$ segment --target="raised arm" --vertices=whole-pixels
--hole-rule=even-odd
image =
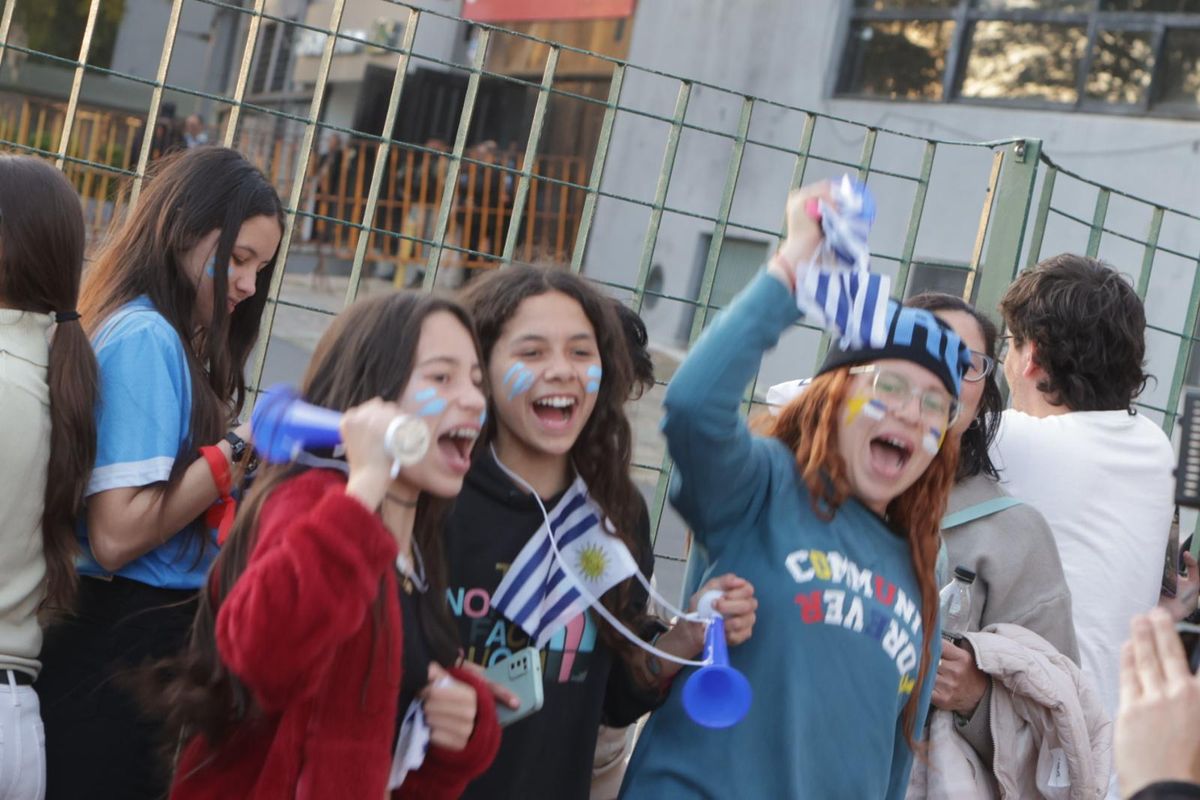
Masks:
[[[744,517],[756,504],[766,485],[766,442],[754,440],[739,413],[742,394],[758,368],[762,355],[776,345],[781,334],[800,317],[794,296],[797,265],[806,264],[822,240],[819,226],[805,212],[805,203],[816,197],[827,198],[827,188],[823,184],[794,192],[788,201],[788,237],[766,270],[757,277],[709,327],[677,371],[666,393],[663,429],[675,467],[671,499],[699,539],[706,542],[715,530]]]

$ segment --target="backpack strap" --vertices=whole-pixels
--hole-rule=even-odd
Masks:
[[[942,517],[941,526],[942,530],[947,530],[976,520],[1020,504],[1021,501],[1010,496],[999,496],[968,507]]]

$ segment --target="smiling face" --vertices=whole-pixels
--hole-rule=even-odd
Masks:
[[[399,487],[409,487],[446,499],[458,495],[470,464],[471,451],[484,421],[486,400],[482,390],[482,370],[473,340],[469,332],[454,315],[446,311],[436,311],[423,320],[411,376],[398,401],[405,413],[418,417],[429,427],[432,444],[424,458],[415,465],[405,468],[396,480]]]
[[[231,262],[227,265],[226,310],[231,315],[238,304],[255,295],[257,274],[269,265],[279,246],[282,233],[277,218],[267,215],[258,215],[248,219],[242,224],[233,248]],[[221,231],[217,228],[200,239],[182,258],[184,269],[197,287],[197,299],[193,322],[199,326],[208,326],[212,321],[215,301],[213,287],[217,266],[214,262],[217,243]]]
[[[935,457],[947,427],[947,417],[937,418],[930,405],[908,394],[903,400],[885,403],[878,399],[880,392],[875,389],[876,372],[867,371],[852,375],[847,398],[843,403],[838,441],[838,451],[843,460],[852,494],[877,514],[883,515],[891,502],[915,483]],[[934,373],[909,361],[889,359],[872,362],[874,369],[907,385],[910,390],[923,396],[937,397],[949,403],[950,395]]]
[[[505,325],[493,349],[488,367],[497,419],[497,447],[502,450],[516,448],[533,456],[565,457],[575,443],[594,409],[602,375],[601,359],[593,326],[579,303],[568,295],[553,291],[525,298]]]

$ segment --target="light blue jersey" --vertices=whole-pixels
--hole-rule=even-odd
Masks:
[[[112,489],[143,486],[168,481],[177,454],[189,435],[192,391],[183,342],[172,326],[143,295],[116,310],[93,338],[99,370],[100,398],[97,410],[97,459],[85,492],[89,496]],[[215,533],[211,532],[213,544],[201,553],[194,536],[187,532],[177,533],[164,543],[112,574],[158,587],[172,589],[198,589],[216,552]],[[76,526],[82,549],[77,569],[81,575],[109,576],[93,557],[88,543],[86,513]]]

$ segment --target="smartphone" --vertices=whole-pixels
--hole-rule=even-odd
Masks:
[[[543,704],[543,683],[540,652],[536,647],[530,646],[515,653],[508,658],[494,664],[485,671],[486,678],[493,683],[503,686],[516,695],[520,701],[520,706],[515,710],[497,703],[497,713],[499,724],[503,727],[526,717],[540,710]]]

